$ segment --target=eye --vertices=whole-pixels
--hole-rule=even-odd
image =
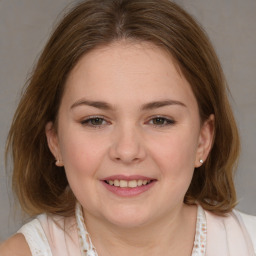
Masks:
[[[149,123],[155,126],[161,126],[159,127],[164,126],[171,125],[175,124],[175,121],[171,119],[159,116],[160,117],[155,117],[150,120]]]
[[[90,117],[82,121],[81,122],[82,125],[89,126],[97,128],[107,124],[107,122],[104,118],[100,117]]]

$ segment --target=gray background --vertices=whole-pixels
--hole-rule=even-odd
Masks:
[[[245,212],[256,215],[256,169],[255,165],[256,151],[256,46],[256,0],[175,0],[191,13],[201,23],[208,33],[214,45],[222,63],[232,94],[232,104],[238,124],[242,141],[242,152],[238,168],[236,183],[240,203],[237,208]],[[9,126],[20,96],[21,89],[50,33],[52,26],[57,20],[59,14],[67,4],[74,2],[69,0],[0,0],[0,128],[0,241],[4,240],[20,227],[22,217],[17,207],[13,202],[13,197],[10,187],[10,174],[6,174],[4,166],[4,148]]]

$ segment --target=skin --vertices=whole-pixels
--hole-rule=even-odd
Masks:
[[[73,191],[83,208],[87,227],[98,251],[105,255],[121,255],[128,255],[136,249],[136,255],[141,255],[142,250],[146,256],[145,244],[153,256],[153,248],[159,247],[154,243],[157,239],[156,234],[162,234],[163,240],[163,247],[166,251],[171,249],[179,255],[189,255],[192,248],[195,229],[196,209],[188,207],[183,204],[183,198],[189,186],[195,168],[200,165],[199,160],[206,158],[210,148],[213,134],[212,127],[212,117],[201,126],[197,102],[188,83],[179,70],[170,56],[157,47],[147,43],[129,43],[121,41],[90,52],[81,59],[69,76],[59,111],[58,126],[57,132],[53,131],[51,122],[46,128],[49,146],[54,155],[64,165],[69,183]],[[151,189],[137,196],[129,198],[120,197],[107,190],[102,184],[101,180],[112,175],[142,175],[157,180]],[[147,103],[175,100],[174,104],[159,107],[143,108]],[[109,107],[89,106],[87,102],[105,102]],[[155,124],[155,117],[167,118]],[[183,237],[187,239],[188,244],[178,243]],[[96,119],[88,121],[92,117],[102,118],[98,124]],[[155,249],[155,254],[160,253],[159,249]],[[174,123],[167,123],[166,119]]]
[[[22,234],[16,234],[0,245],[0,255],[3,256],[11,256],[9,255],[16,256],[32,256],[32,255],[24,237]]]
[[[45,128],[49,147],[58,162],[59,166],[64,166],[70,186],[83,208],[86,225],[99,255],[176,255],[180,256],[191,255],[194,240],[197,206],[186,206],[182,201],[191,181],[194,169],[201,165],[199,159],[206,159],[211,147],[213,136],[213,115],[201,125],[197,102],[188,83],[171,57],[164,51],[151,44],[120,41],[92,51],[82,57],[69,76],[59,110],[57,131],[50,121]],[[111,175],[141,175],[156,180],[149,190],[135,196],[121,197],[107,190],[101,181]],[[161,102],[161,106],[157,104],[148,104],[154,102]],[[101,104],[90,104],[93,102],[101,102]]]

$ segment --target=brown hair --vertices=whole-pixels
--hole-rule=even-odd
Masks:
[[[56,29],[43,51],[17,109],[8,137],[6,154],[11,151],[13,158],[13,187],[24,210],[31,215],[43,212],[53,213],[68,216],[73,212],[75,199],[68,185],[64,170],[55,166],[55,160],[48,147],[45,132],[45,126],[50,121],[56,122],[58,111],[66,80],[70,72],[83,55],[94,48],[105,45],[117,40],[133,40],[150,42],[168,51],[177,62],[179,67],[190,84],[199,105],[200,116],[202,121],[206,120],[211,114],[215,114],[215,139],[210,153],[205,163],[195,171],[191,184],[184,199],[185,204],[200,203],[204,208],[218,214],[223,214],[232,210],[236,203],[236,195],[233,180],[234,165],[237,159],[240,147],[238,134],[232,111],[227,98],[227,88],[220,64],[211,44],[203,31],[193,18],[178,6],[167,0],[87,0],[76,6],[65,16]]]

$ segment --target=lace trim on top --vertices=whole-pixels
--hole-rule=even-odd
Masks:
[[[192,253],[192,256],[204,256],[206,253],[206,245],[207,231],[206,218],[205,213],[203,209],[199,204],[198,206],[197,219],[196,228],[196,232],[195,236],[194,245]]]
[[[76,218],[78,230],[79,240],[80,244],[80,248],[82,256],[98,256],[98,255],[95,248],[92,243],[90,236],[86,228],[83,216],[82,206],[78,203],[76,205]],[[192,254],[191,256],[205,256],[206,246],[206,238],[207,234],[206,221],[206,217],[203,208],[199,205],[198,204],[196,231],[194,243]]]
[[[76,217],[78,233],[79,241],[80,245],[80,249],[82,256],[98,256],[98,255],[95,248],[92,243],[88,232],[87,231],[84,220],[82,208],[80,204],[78,202],[76,205]]]

